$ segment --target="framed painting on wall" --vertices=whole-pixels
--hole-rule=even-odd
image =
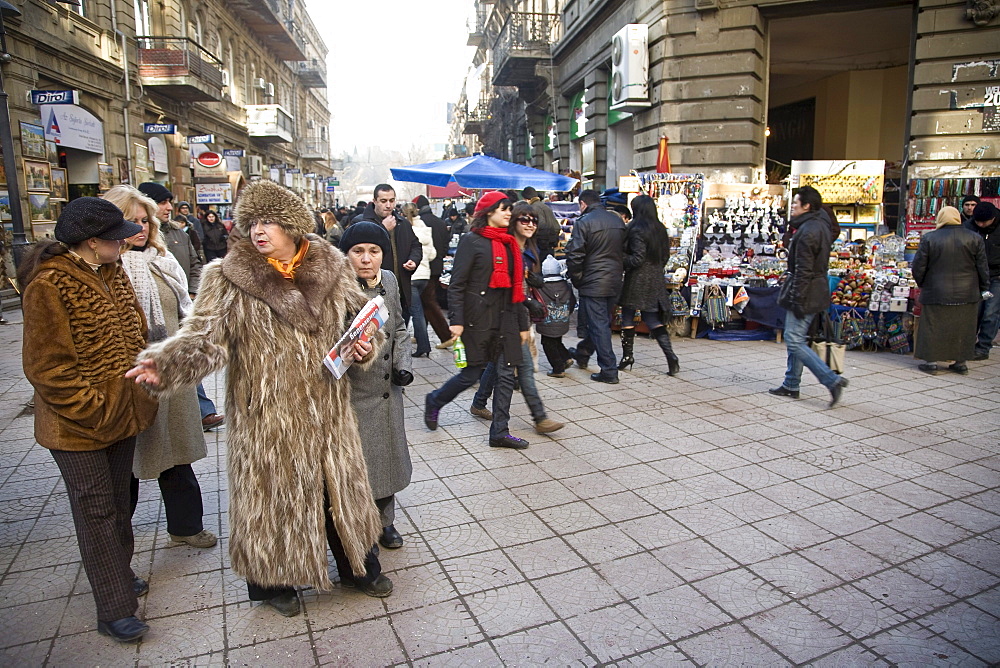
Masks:
[[[5,221],[12,220],[12,213],[11,211],[9,194],[7,190],[0,190],[0,220]]]
[[[22,148],[22,156],[32,158],[47,159],[44,130],[41,126],[21,121],[20,128]]]
[[[57,144],[53,141],[45,141],[48,162],[54,166],[58,166],[59,163],[58,148]]]
[[[47,162],[30,160],[24,159],[23,164],[26,182],[26,190],[33,192],[42,192],[49,193],[52,187],[51,180],[51,165]]]
[[[44,222],[53,220],[51,212],[50,199],[47,193],[43,194],[31,193],[28,195],[29,201],[30,222]]]
[[[841,223],[855,223],[855,212],[853,206],[833,206],[832,209],[836,218],[836,222]]]
[[[63,168],[55,167],[51,167],[51,194],[53,199],[61,201],[68,201],[68,194],[67,170]]]
[[[99,185],[99,190],[103,192],[108,190],[114,186],[114,169],[112,165],[107,163],[98,163]]]

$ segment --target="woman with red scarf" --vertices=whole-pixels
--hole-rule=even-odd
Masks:
[[[528,446],[528,441],[510,435],[508,423],[511,399],[515,382],[514,369],[521,360],[521,344],[528,341],[530,324],[524,302],[522,254],[514,237],[506,232],[511,216],[511,202],[502,192],[486,192],[475,206],[470,232],[462,237],[456,251],[448,294],[450,329],[452,336],[461,337],[466,349],[467,366],[438,389],[426,396],[424,419],[429,430],[437,429],[440,410],[462,392],[476,383],[488,362],[495,361],[499,373],[493,400],[489,443],[491,447],[522,449]]]

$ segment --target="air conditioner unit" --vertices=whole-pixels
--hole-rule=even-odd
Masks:
[[[267,85],[265,78],[259,77],[254,80],[254,87],[258,89],[265,90]]]
[[[252,155],[247,157],[247,171],[250,176],[262,176],[262,157]]]
[[[612,58],[611,109],[622,111],[638,111],[650,107],[648,88],[648,71],[649,67],[648,48],[648,26],[644,24],[627,24],[615,34],[612,40]]]
[[[266,84],[265,93],[265,97],[274,97],[275,91],[274,84],[270,82]]]

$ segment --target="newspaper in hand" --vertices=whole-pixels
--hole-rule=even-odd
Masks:
[[[354,361],[354,344],[358,341],[370,341],[374,335],[388,320],[389,314],[382,295],[377,295],[365,305],[354,319],[346,333],[337,342],[324,359],[324,364],[337,379],[341,378]]]

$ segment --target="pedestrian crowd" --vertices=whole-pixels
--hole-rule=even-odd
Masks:
[[[664,277],[671,246],[653,199],[640,194],[626,207],[585,189],[577,196],[580,210],[562,254],[563,229],[536,189],[487,192],[463,209],[451,203],[438,218],[426,197],[398,204],[393,186],[378,184],[370,202],[312,213],[294,193],[270,181],[258,181],[240,191],[229,228],[213,210],[194,216],[164,185],[116,186],[100,197],[80,197],[65,205],[52,238],[37,242],[20,269],[24,309],[24,373],[35,389],[35,440],[51,452],[66,486],[82,559],[95,599],[99,632],[121,642],[135,641],[150,630],[135,614],[149,585],[132,571],[133,524],[140,480],[156,480],[163,497],[169,540],[205,550],[218,540],[204,525],[201,492],[192,464],[207,455],[204,432],[228,422],[229,551],[233,570],[247,582],[247,596],[291,617],[301,612],[296,586],[331,589],[326,548],[333,553],[340,583],[374,597],[390,596],[394,584],[381,572],[380,549],[399,549],[406,542],[395,527],[395,495],[409,484],[412,471],[403,417],[403,392],[414,380],[414,359],[431,355],[430,327],[441,349],[456,348],[457,373],[423,398],[425,427],[437,430],[441,409],[478,383],[469,413],[490,422],[488,446],[521,450],[530,445],[509,430],[512,395],[519,387],[539,435],[565,427],[548,416],[535,377],[535,332],[555,379],[574,365],[585,369],[596,354],[595,382],[615,384],[635,363],[635,332],[643,325],[662,351],[670,377],[682,370],[668,331],[672,308]],[[1000,264],[996,209],[972,206],[964,227],[955,208],[939,217],[939,232],[925,234],[914,268],[934,328],[917,356],[955,360],[950,369],[962,374],[966,360],[986,357],[997,329]],[[788,362],[784,382],[770,393],[797,399],[804,365],[829,389],[833,407],[849,382],[832,371],[807,344],[810,324],[831,303],[825,272],[834,230],[817,191],[805,186],[793,198],[789,270],[778,300],[788,312],[785,328]],[[346,350],[352,361],[345,378],[336,379],[321,362],[365,303],[381,296],[388,316],[380,330]],[[207,374],[226,371],[226,414],[219,413],[200,383]],[[572,348],[563,344],[576,308],[579,342]],[[610,332],[619,306],[621,355],[617,357]]]

